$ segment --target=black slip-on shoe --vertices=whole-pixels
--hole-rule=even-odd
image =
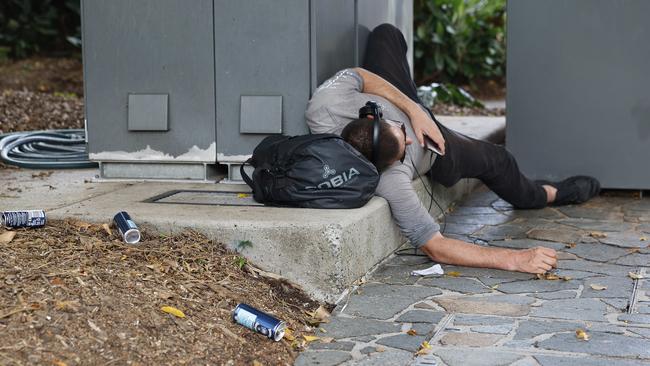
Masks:
[[[599,194],[600,190],[600,184],[598,180],[589,176],[572,176],[560,182],[552,182],[540,180],[536,181],[540,184],[545,185],[549,185],[557,189],[556,198],[550,205],[556,206],[572,204],[577,204],[585,202]]]

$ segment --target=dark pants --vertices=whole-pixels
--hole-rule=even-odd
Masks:
[[[429,173],[432,179],[447,187],[454,185],[462,178],[478,178],[499,196],[517,208],[541,208],[546,206],[547,195],[542,186],[527,178],[521,173],[513,156],[502,146],[471,138],[446,128],[436,120],[433,114],[429,111],[445,139],[446,155],[437,157]],[[389,24],[382,24],[374,29],[369,35],[363,67],[385,79],[414,101],[420,104],[415,83],[411,77],[409,65],[406,59],[407,45],[402,33],[395,27]]]

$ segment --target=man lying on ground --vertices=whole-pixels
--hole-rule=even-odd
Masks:
[[[392,25],[384,24],[374,29],[369,36],[363,68],[344,69],[318,87],[309,103],[306,113],[306,119],[312,133],[338,133],[374,164],[382,174],[376,194],[388,200],[392,215],[403,234],[409,239],[411,244],[426,253],[433,261],[464,266],[492,268],[533,273],[544,273],[556,266],[557,258],[555,250],[543,247],[518,250],[479,246],[443,236],[438,225],[419,200],[412,185],[412,180],[425,174],[448,188],[463,178],[478,178],[500,197],[517,208],[529,209],[584,202],[598,194],[600,186],[596,179],[584,176],[576,176],[557,183],[532,181],[521,173],[514,158],[504,147],[468,137],[448,129],[436,121],[430,111],[421,105],[406,57],[407,45],[402,33]],[[381,121],[376,161],[373,161],[373,120],[364,118],[358,120],[358,111],[370,99],[382,105],[384,120]],[[424,147],[425,135],[434,141],[440,149],[441,155],[433,154]]]

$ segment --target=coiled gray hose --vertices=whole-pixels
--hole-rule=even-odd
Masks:
[[[97,163],[89,161],[86,150],[85,131],[81,129],[68,129],[64,130],[35,131],[0,134],[0,159],[5,163],[25,168],[40,169],[56,169],[89,168],[97,167]]]

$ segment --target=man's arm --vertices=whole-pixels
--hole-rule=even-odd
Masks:
[[[436,233],[432,238],[419,248],[434,261],[443,263],[463,266],[488,268],[531,273],[545,273],[557,265],[557,256],[555,250],[543,247],[538,247],[521,250],[478,246],[454,239],[443,237],[440,233]]]
[[[405,113],[409,117],[420,146],[424,147],[424,139],[423,135],[429,136],[440,148],[442,153],[445,154],[445,141],[437,126],[426,112],[420,106],[405,95],[394,86],[379,76],[371,72],[361,68],[353,69],[360,75],[363,80],[363,88],[362,92],[370,94],[378,95],[385,98]]]

